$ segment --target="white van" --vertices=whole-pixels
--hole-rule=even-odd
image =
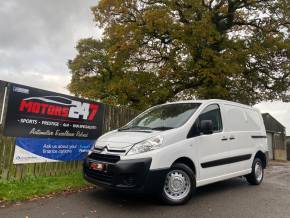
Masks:
[[[89,153],[84,162],[84,176],[89,182],[118,190],[152,192],[159,193],[165,203],[172,204],[182,204],[189,200],[196,187],[239,176],[245,176],[248,182],[253,185],[259,185],[262,181],[268,158],[267,137],[262,117],[258,110],[248,106],[223,100],[203,100],[201,101],[186,101],[163,104],[151,108],[142,113],[122,128],[106,133],[98,139],[94,147]]]

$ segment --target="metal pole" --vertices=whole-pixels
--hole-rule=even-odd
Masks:
[[[2,107],[1,116],[0,120],[0,124],[4,123],[3,122],[4,111],[6,102],[7,87],[7,85],[5,88],[3,100]]]

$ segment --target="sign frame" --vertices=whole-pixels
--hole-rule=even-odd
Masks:
[[[8,83],[7,90],[8,101],[4,125],[4,135],[16,137],[34,137],[72,139],[97,139],[102,133],[104,114],[104,104],[98,102],[58,93],[13,83]]]

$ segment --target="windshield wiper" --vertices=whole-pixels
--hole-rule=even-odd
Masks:
[[[147,130],[151,131],[152,129],[153,128],[142,126],[130,126],[132,127],[120,128],[117,130],[119,131],[134,130],[144,130],[149,131]]]
[[[151,129],[154,130],[158,130],[163,131],[172,129],[175,127],[171,127],[161,126],[159,127],[155,127]]]

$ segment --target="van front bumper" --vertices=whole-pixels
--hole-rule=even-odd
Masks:
[[[163,185],[165,177],[169,169],[150,170],[151,158],[138,159],[134,160],[120,160],[115,163],[107,163],[107,169],[104,171],[99,171],[90,169],[89,165],[93,160],[87,158],[84,162],[83,169],[83,173],[84,177],[88,182],[104,187],[117,190],[137,192],[157,192],[162,190]]]

